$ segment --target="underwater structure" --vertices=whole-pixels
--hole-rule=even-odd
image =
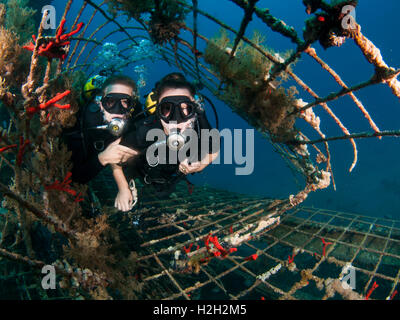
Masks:
[[[300,206],[309,194],[335,184],[331,162],[330,141],[342,139],[350,142],[354,151],[354,160],[349,166],[350,172],[356,166],[358,157],[356,140],[360,138],[399,136],[400,132],[380,130],[356,94],[359,89],[384,83],[400,99],[399,70],[387,65],[378,49],[363,33],[350,14],[357,5],[356,0],[302,0],[310,17],[305,23],[302,36],[267,9],[257,8],[257,0],[231,0],[244,14],[238,31],[198,8],[198,1],[168,0],[140,1],[107,0],[103,1],[68,1],[57,28],[50,36],[45,28],[50,12],[45,10],[39,27],[32,22],[34,13],[23,0],[11,0],[0,4],[0,93],[2,122],[0,145],[0,192],[3,196],[0,217],[0,298],[33,299],[367,299],[398,299],[400,272],[400,221]],[[71,184],[69,153],[60,138],[61,129],[74,125],[84,84],[100,67],[113,71],[134,63],[139,84],[145,82],[145,68],[139,65],[144,59],[163,59],[195,80],[198,86],[207,89],[260,132],[304,182],[302,190],[283,199],[271,199],[255,197],[202,187],[190,195],[183,184],[167,199],[158,199],[145,188],[141,188],[141,202],[135,211],[123,214],[112,209],[112,197],[116,193],[109,172],[104,173],[87,187]],[[318,55],[312,43],[318,42],[325,48],[342,45],[346,41],[354,41],[363,56],[375,69],[368,81],[350,86]],[[294,65],[302,55],[308,55],[337,82],[341,89],[324,97],[320,96],[294,72]],[[369,132],[351,133],[330,107],[329,102],[349,96],[369,125]],[[259,19],[267,27],[296,44],[296,50],[278,54],[265,46],[259,33],[249,39],[244,35],[251,19]],[[320,107],[331,117],[344,135],[327,137],[314,110]],[[43,290],[41,269],[51,265],[58,276],[55,290]],[[202,35],[198,23],[199,15],[222,30],[211,40]],[[82,214],[88,193],[97,200],[100,215],[91,219]],[[311,140],[295,126],[299,119],[306,121],[321,139]],[[342,281],[351,268],[357,272],[355,289],[344,287]],[[81,4],[77,15],[70,15],[72,2]],[[89,34],[88,30],[95,17],[103,20]],[[312,101],[306,102],[299,98],[299,92],[306,93]],[[192,35],[191,40],[180,36],[183,29]],[[294,80],[295,86],[285,88],[286,79]],[[121,24],[121,16],[128,18],[126,24]]]

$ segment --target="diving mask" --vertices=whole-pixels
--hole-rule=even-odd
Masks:
[[[196,112],[197,104],[191,100],[186,96],[167,96],[161,100],[157,106],[157,113],[160,119],[164,120],[166,122],[174,121],[177,123],[181,123],[186,121],[194,116]]]
[[[113,114],[125,114],[129,112],[133,111],[136,103],[136,100],[131,96],[127,94],[119,93],[110,93],[101,98],[101,102],[103,107],[108,113]]]

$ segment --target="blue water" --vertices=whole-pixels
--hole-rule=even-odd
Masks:
[[[353,172],[349,174],[349,169],[353,160],[353,151],[350,143],[346,141],[332,142],[330,146],[337,190],[331,186],[327,189],[311,194],[306,201],[305,205],[382,217],[389,216],[400,219],[400,191],[399,140],[394,138],[385,138],[381,140],[375,139],[357,140],[359,160]],[[235,165],[213,165],[191,178],[193,182],[240,192],[273,197],[286,198],[299,190],[291,172],[281,157],[275,153],[271,145],[256,132],[255,139],[255,161],[254,172],[247,176],[235,176]],[[398,41],[400,2],[396,0],[379,1],[365,0],[359,3],[356,12],[356,20],[362,27],[362,32],[379,47],[387,64],[399,69],[400,45]],[[367,62],[352,40],[347,40],[346,44],[340,48],[331,48],[326,51],[316,42],[313,46],[322,59],[329,63],[349,86],[368,80],[373,74],[373,68]],[[361,90],[355,94],[367,109],[381,130],[394,130],[400,127],[400,107],[398,98],[392,95],[390,89],[382,84]],[[309,57],[304,55],[294,68],[294,72],[318,94],[323,96],[340,89],[336,82]],[[308,18],[301,0],[272,1],[262,0],[257,3],[258,8],[269,8],[273,15],[281,18],[301,35],[304,21]],[[368,123],[351,99],[346,97],[328,104],[351,133],[371,131]],[[199,8],[238,30],[241,22],[242,11],[229,1],[199,0]],[[284,51],[295,48],[294,44],[279,34],[273,32],[257,19],[253,19],[245,35],[251,37],[254,29],[260,31],[266,38],[266,45],[278,51]],[[248,124],[223,103],[213,98],[219,114],[220,128],[250,128]],[[152,62],[144,62],[148,68],[147,86],[140,91],[142,95],[150,92],[154,83],[167,73],[179,70],[162,61]],[[327,136],[342,135],[342,132],[328,115],[318,106],[313,109],[321,119],[321,129]],[[218,27],[199,16],[199,32],[210,38],[219,31]],[[86,34],[90,34],[104,19],[98,14]],[[318,138],[300,119],[297,125],[313,138]],[[80,2],[74,2],[69,17],[69,21],[73,20],[80,6]],[[64,5],[64,1],[53,2],[60,17]],[[307,101],[313,101],[311,97],[300,90],[300,97]],[[206,114],[214,125],[214,115],[209,107]],[[124,37],[117,34],[107,41],[116,42]],[[129,75],[134,75],[133,65],[123,71]],[[187,32],[183,32],[182,37],[190,41],[191,35]],[[109,24],[102,32],[112,31],[114,27]],[[80,19],[85,23],[91,15],[87,14]],[[186,22],[191,27],[192,19],[190,14]],[[300,180],[301,187],[305,187],[305,182]],[[125,23],[125,19],[120,19],[121,23]],[[200,49],[205,47],[200,42]]]

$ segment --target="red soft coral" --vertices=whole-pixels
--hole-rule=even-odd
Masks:
[[[46,43],[41,44],[38,49],[38,55],[48,58],[50,60],[54,58],[58,59],[63,60],[67,57],[67,53],[64,47],[70,44],[69,39],[81,30],[84,24],[80,22],[77,26],[76,29],[66,34],[63,33],[65,32],[64,27],[66,21],[64,18],[61,22],[55,37],[55,39],[50,40]],[[31,35],[35,43],[31,42],[29,45],[23,46],[23,48],[33,52],[35,48],[37,39],[35,35]]]

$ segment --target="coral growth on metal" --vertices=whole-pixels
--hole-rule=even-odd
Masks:
[[[55,36],[46,36],[43,27],[47,12],[35,23],[38,30],[31,43],[22,43],[15,33],[26,36],[26,29],[34,22],[34,12],[25,7],[25,1],[12,0],[0,5],[0,100],[10,116],[10,126],[1,129],[0,150],[0,192],[4,198],[1,210],[0,269],[0,295],[17,298],[136,298],[195,299],[206,298],[293,299],[398,299],[400,226],[394,221],[330,211],[296,207],[306,199],[309,193],[334,185],[329,140],[347,139],[354,149],[354,161],[348,166],[352,171],[358,162],[356,138],[398,136],[400,132],[380,130],[356,94],[361,88],[384,83],[400,99],[399,70],[387,65],[378,48],[361,31],[361,26],[351,19],[350,11],[357,5],[357,1],[302,0],[310,17],[305,23],[303,36],[267,9],[257,8],[257,0],[231,0],[243,13],[240,29],[236,30],[199,8],[197,0],[123,1],[78,1],[78,14],[73,16],[70,11],[73,0],[68,0]],[[102,58],[95,50],[115,42],[119,50],[110,65],[120,65],[122,58],[128,65],[142,59],[164,59],[213,93],[264,135],[294,170],[305,178],[305,188],[283,200],[260,199],[204,188],[188,193],[180,189],[167,200],[157,200],[144,190],[142,205],[136,211],[124,216],[118,215],[107,204],[114,191],[109,177],[92,188],[103,203],[98,218],[83,217],[82,198],[88,193],[87,187],[71,184],[69,154],[59,138],[61,130],[74,124],[82,87]],[[319,56],[313,45],[317,40],[326,50],[352,40],[375,70],[368,81],[350,86]],[[295,73],[294,65],[302,55],[308,55],[339,84],[341,90],[322,97]],[[370,133],[351,133],[328,103],[348,95],[369,123]],[[288,53],[274,53],[264,46],[259,34],[250,39],[244,34],[253,18],[295,43],[296,49]],[[52,264],[58,276],[59,289],[48,293],[32,282],[45,264]],[[319,106],[332,118],[344,135],[337,137],[327,137],[320,127]],[[353,267],[361,274],[354,289],[342,287],[343,271]],[[223,32],[211,39],[206,38],[198,22],[199,16]],[[320,140],[311,140],[295,126],[298,119],[304,119],[319,136]],[[34,249],[38,241],[47,246],[46,255]],[[284,85],[288,78],[296,85],[288,89]],[[143,47],[149,48],[149,57],[143,56]],[[193,36],[184,39],[183,31]],[[316,143],[324,143],[322,151]],[[130,19],[119,19],[123,14]],[[15,289],[6,291],[13,284]]]

